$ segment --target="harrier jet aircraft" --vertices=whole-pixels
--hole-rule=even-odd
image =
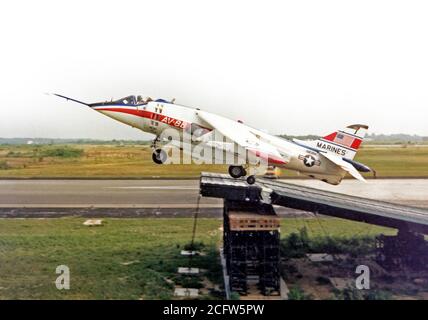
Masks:
[[[368,126],[359,124],[351,125],[341,130],[336,131],[314,141],[288,140],[269,134],[246,125],[240,121],[236,121],[196,108],[192,108],[176,104],[172,101],[160,99],[143,98],[142,96],[129,96],[118,100],[94,103],[87,103],[58,94],[53,94],[59,97],[85,105],[98,112],[123,123],[155,135],[152,158],[155,163],[160,164],[164,163],[168,157],[167,153],[159,147],[160,138],[165,129],[174,128],[192,135],[191,143],[202,143],[233,153],[235,149],[230,149],[225,143],[216,141],[214,131],[219,132],[230,141],[241,149],[264,161],[268,165],[293,170],[299,173],[337,186],[347,174],[361,181],[366,181],[360,173],[372,171],[369,167],[353,160],[365,136]],[[255,184],[254,164],[247,162],[229,165],[229,174],[234,178],[246,177],[247,183]],[[196,134],[197,139],[193,139]]]

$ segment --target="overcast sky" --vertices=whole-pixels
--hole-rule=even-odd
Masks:
[[[428,135],[428,2],[424,1],[241,1],[46,1],[8,1],[2,4],[0,16],[1,43],[0,60],[0,137],[46,137],[65,138],[140,139],[148,136],[82,106],[43,94],[47,92],[56,92],[89,102],[101,101],[133,94],[140,94],[168,99],[176,98],[176,103],[197,107],[244,122],[272,133],[303,134],[324,134],[353,123],[368,123],[374,133],[406,133]]]

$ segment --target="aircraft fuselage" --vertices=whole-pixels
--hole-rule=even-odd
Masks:
[[[90,104],[91,108],[111,118],[159,137],[165,129],[176,128],[182,138],[184,130],[201,130],[204,134],[215,129],[198,117],[198,109],[179,105],[162,100],[158,100],[142,104],[132,105],[120,103],[116,104],[111,102]],[[317,153],[310,149],[287,140],[250,127],[247,128],[266,142],[276,147],[279,152],[289,155],[286,162],[273,159],[269,159],[269,165],[296,171],[305,175],[328,182],[332,184],[339,184],[346,172],[338,171],[336,166],[328,161],[324,161]]]

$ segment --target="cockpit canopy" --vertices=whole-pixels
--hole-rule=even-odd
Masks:
[[[166,100],[160,99],[154,100],[150,97],[143,97],[142,95],[134,96],[136,95],[131,95],[120,99],[108,102],[108,104],[121,105],[129,105],[133,106],[147,104],[147,103],[152,101],[161,102],[167,102]]]
[[[116,101],[115,102],[119,103],[117,104],[132,105],[136,105],[137,103],[136,97],[133,95],[132,95],[120,99]]]
[[[117,100],[111,101],[112,104],[123,105],[135,105],[144,104],[152,100],[149,98],[144,99],[141,95],[137,96],[131,95]]]

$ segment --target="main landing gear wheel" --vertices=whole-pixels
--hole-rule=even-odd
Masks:
[[[255,183],[256,179],[254,175],[249,175],[251,176],[248,176],[246,180],[248,184],[252,185],[253,184]]]
[[[155,151],[154,149],[152,156],[152,160],[157,164],[163,164],[167,159],[167,154],[164,150],[160,149],[156,149]]]
[[[246,170],[241,166],[230,166],[229,169],[229,173],[231,177],[235,178],[239,178],[246,175]]]

